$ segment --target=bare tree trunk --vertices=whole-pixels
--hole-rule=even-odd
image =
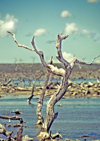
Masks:
[[[37,104],[37,108],[36,112],[38,120],[39,121],[35,124],[42,124],[44,121],[41,111],[42,109],[44,96],[46,91],[47,86],[49,79],[50,73],[47,71],[46,77],[44,85],[42,92],[42,94],[40,96],[39,100]]]
[[[50,74],[50,73],[47,69],[46,77],[44,85],[42,92],[42,94],[40,96],[39,100],[37,104],[37,108],[36,112],[38,120],[39,121],[35,124],[43,124],[44,120],[44,119],[41,112],[43,105],[44,96],[46,92],[47,86],[49,80]],[[53,59],[52,61],[53,57],[51,57],[50,64],[53,64]]]
[[[61,84],[57,91],[54,93],[47,103],[46,118],[45,122],[44,123],[42,128],[42,132],[49,132],[49,130],[54,120],[57,118],[58,115],[59,114],[54,112],[54,107],[57,102],[61,99],[66,92],[68,87],[68,82],[65,76],[64,76]]]

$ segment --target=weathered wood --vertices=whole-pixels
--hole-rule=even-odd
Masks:
[[[33,99],[34,93],[34,88],[35,80],[32,86],[31,95],[28,99],[27,102],[29,105],[31,102],[32,97]]]
[[[46,77],[44,85],[42,92],[42,94],[40,96],[39,100],[37,104],[37,108],[36,112],[38,120],[39,121],[35,124],[43,124],[44,120],[41,112],[43,104],[43,101],[46,90],[49,79],[50,73],[47,71]]]
[[[56,81],[57,82],[52,82],[47,85],[47,89],[53,89],[55,86],[60,85],[60,82]]]
[[[13,113],[14,113],[18,115],[19,114],[24,114],[21,112],[17,109],[18,110],[12,111],[10,112]]]
[[[44,120],[44,119],[41,112],[43,105],[44,96],[46,92],[47,88],[47,85],[49,81],[50,73],[47,69],[46,77],[44,85],[42,92],[42,94],[40,96],[39,100],[37,104],[37,108],[36,112],[38,120],[39,121],[35,124],[43,124]],[[50,64],[53,64],[53,57],[51,57]]]
[[[16,39],[15,36],[15,34],[9,31],[6,31],[12,35],[12,37],[17,45],[18,47],[22,47],[31,51],[34,51],[34,49],[32,49],[24,45],[19,44]]]
[[[25,125],[19,124],[8,124],[8,127],[12,127],[10,126],[15,127],[27,127]]]
[[[13,79],[9,79],[8,81],[1,84],[3,86],[7,86],[12,80]]]
[[[33,141],[34,139],[27,136],[29,135],[24,135],[26,136],[22,137],[22,141]]]
[[[11,139],[11,134],[12,136],[13,131],[10,131],[10,132],[6,130],[4,126],[1,124],[0,125],[0,134],[2,134],[6,136],[6,137]]]
[[[17,140],[18,141],[22,141],[22,137],[23,127],[20,127],[18,131],[16,136]]]
[[[0,115],[0,118],[4,119],[13,120],[19,120],[21,124],[22,123],[24,122],[22,118],[15,116],[10,117],[6,116],[4,116]]]

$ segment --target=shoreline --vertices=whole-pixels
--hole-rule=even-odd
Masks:
[[[64,98],[68,97],[73,98],[85,98],[96,97],[100,97],[100,83],[94,83],[96,82],[92,83],[90,82],[86,83],[82,82],[81,84],[73,83],[72,86],[69,87],[66,92],[64,96],[62,97]],[[20,87],[21,90],[18,90],[10,92],[3,91],[1,87],[0,90],[0,95],[2,98],[2,95],[31,95],[31,89],[33,88],[29,87]],[[46,91],[45,98],[47,97],[51,97],[55,92],[58,88],[60,86],[55,86],[55,87],[51,89],[47,89]],[[42,88],[44,88],[40,86],[39,88],[39,86],[34,88],[34,94],[33,92],[34,97],[35,95],[39,95],[42,94]]]

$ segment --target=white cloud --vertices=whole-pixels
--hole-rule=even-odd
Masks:
[[[73,16],[70,12],[66,10],[67,11],[61,11],[63,12],[59,15],[63,18],[72,17]]]
[[[91,34],[91,31],[86,29],[82,29],[81,32],[83,35],[87,35]]]
[[[91,31],[87,29],[80,29],[77,25],[76,23],[66,23],[65,29],[64,30],[64,34],[68,35],[73,34],[79,34],[90,37],[91,38],[95,41],[96,41],[100,40],[100,35],[95,32]]]
[[[44,28],[40,28],[38,29],[34,32],[34,36],[40,36],[45,35],[46,32],[47,34],[47,30]]]
[[[87,0],[88,3],[96,3],[100,2],[100,0]]]
[[[70,53],[64,52],[63,53],[62,52],[64,59],[68,61],[69,62],[71,62],[73,59],[73,55]]]
[[[4,19],[5,20],[1,20],[0,18],[0,37],[2,37],[2,38],[7,36],[7,31],[9,31],[14,32],[16,29],[16,23],[18,23],[18,19],[17,19],[12,15],[8,14],[7,13]]]
[[[95,32],[89,31],[91,30],[83,29],[81,31],[82,36],[83,35],[88,36],[94,40],[95,41],[96,41],[100,40],[100,35]]]
[[[75,23],[66,23],[65,30],[64,29],[65,34],[69,35],[70,34],[77,34],[79,30],[79,29]]]

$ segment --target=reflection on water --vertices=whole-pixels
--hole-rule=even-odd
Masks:
[[[56,104],[55,107],[55,112],[57,112],[59,113],[57,118],[54,122],[51,128],[52,132],[52,134],[58,132],[64,137],[62,138],[68,138],[73,140],[78,139],[83,141],[84,138],[81,138],[80,136],[85,134],[86,135],[92,135],[91,137],[87,137],[87,140],[100,139],[100,99],[98,98],[87,98],[89,99],[81,98],[76,98],[78,99],[70,98],[65,98],[67,99],[63,99]],[[9,114],[9,116],[12,116],[16,114],[12,113],[9,113],[12,111],[18,109],[24,114],[18,116],[22,117],[25,122],[26,128],[24,128],[23,135],[29,134],[29,137],[35,138],[38,135],[40,131],[40,127],[36,126],[35,123],[37,122],[36,111],[37,103],[38,99],[34,99],[39,96],[35,96],[32,100],[32,104],[28,105],[27,102],[27,97],[29,97],[29,95],[4,95],[4,97],[0,98],[0,115],[5,115],[5,113]],[[14,130],[13,136],[15,135],[18,129],[18,128],[9,127],[8,129],[7,125],[9,124],[8,120],[0,119],[0,123],[2,124],[6,124],[6,127],[8,131]],[[42,111],[43,116],[45,117],[46,112],[46,103],[48,100],[49,99],[45,99],[44,104]],[[10,125],[11,124],[15,124],[20,122],[18,121],[11,121]],[[62,107],[58,107],[57,105],[62,103]],[[4,137],[4,136],[0,134],[0,138]],[[34,139],[35,141],[38,139]]]

